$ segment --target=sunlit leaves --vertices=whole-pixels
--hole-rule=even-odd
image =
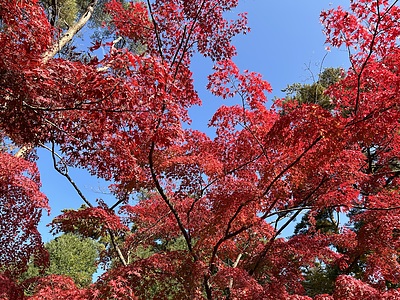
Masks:
[[[339,47],[343,45],[355,50],[355,58],[363,59],[367,55],[371,55],[379,57],[383,57],[387,55],[391,49],[396,46],[396,39],[399,34],[400,28],[398,22],[400,11],[398,5],[393,5],[392,1],[351,1],[350,11],[347,11],[342,8],[334,9],[322,12],[321,16],[322,22],[325,26],[325,30],[327,37],[327,41],[333,45]]]

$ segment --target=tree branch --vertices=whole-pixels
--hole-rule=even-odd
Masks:
[[[81,198],[85,203],[87,205],[90,207],[94,207],[93,206],[89,200],[84,196],[82,192],[73,180],[68,173],[67,165],[65,164],[60,155],[56,154],[55,149],[55,145],[54,141],[51,142],[52,146],[50,150],[46,145],[42,145],[42,147],[50,151],[51,151],[53,163],[53,166],[56,171],[67,179]],[[62,171],[57,165],[56,156],[59,157],[59,158],[64,165],[65,171]]]
[[[197,257],[193,251],[191,240],[191,239],[181,220],[179,215],[173,204],[168,198],[160,184],[155,171],[154,166],[153,156],[155,148],[155,145],[154,140],[151,144],[149,155],[148,160],[149,158],[149,166],[152,178],[158,192],[164,201],[168,206],[170,210],[173,214],[180,230],[184,237],[189,251],[195,260],[197,260]]]
[[[68,29],[68,31],[58,40],[44,53],[43,58],[43,63],[45,64],[57,54],[67,43],[71,41],[74,36],[84,27],[89,20],[93,14],[94,8],[99,0],[92,0],[87,7],[86,11],[76,23]]]
[[[149,0],[147,0],[147,4],[152,22],[153,24],[156,37],[158,46],[158,50],[161,58],[162,58],[163,61],[164,59],[162,48],[162,43],[159,32],[158,31],[158,26],[156,21],[154,17],[153,10],[152,12],[151,4]]]
[[[109,229],[106,231],[108,231],[111,241],[113,248],[115,249],[120,260],[123,265],[126,266],[128,265],[124,257],[124,256],[121,251],[115,240],[115,237],[113,231]]]

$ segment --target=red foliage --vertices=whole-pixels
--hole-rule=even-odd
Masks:
[[[55,233],[64,232],[73,232],[78,233],[83,236],[96,238],[107,235],[107,231],[124,231],[129,229],[122,224],[120,218],[113,213],[115,212],[98,207],[92,207],[75,211],[76,210],[69,210],[54,219],[52,223]]]
[[[0,299],[3,300],[18,300],[23,299],[24,292],[23,291],[20,287],[18,287],[13,279],[9,277],[4,274],[0,274]]]
[[[367,284],[350,276],[346,275],[342,275],[337,278],[336,285],[334,296],[333,294],[334,299],[342,300],[346,299],[351,300],[361,299],[380,300],[398,299],[400,296],[400,292],[397,290],[392,290],[385,292],[380,291],[373,288]]]
[[[58,145],[65,165],[86,168],[93,175],[112,181],[117,203],[113,206],[99,205],[76,211],[67,211],[54,221],[55,231],[72,231],[96,238],[110,234],[114,251],[104,252],[112,266],[97,282],[85,290],[79,290],[67,277],[51,276],[38,279],[33,299],[134,299],[171,297],[175,299],[229,298],[234,299],[309,299],[304,292],[305,269],[315,266],[316,261],[337,270],[336,286],[331,295],[318,295],[314,299],[392,299],[399,296],[396,286],[400,284],[399,244],[400,216],[399,172],[400,142],[399,79],[400,52],[396,39],[400,32],[400,8],[389,1],[365,0],[351,1],[350,12],[340,8],[321,13],[328,42],[337,47],[348,46],[352,65],[345,78],[326,91],[334,108],[328,111],[317,104],[278,101],[268,110],[266,93],[271,91],[270,85],[258,74],[247,71],[241,72],[231,59],[236,51],[231,42],[232,36],[248,31],[245,14],[230,22],[224,18],[226,12],[236,7],[239,1],[193,0],[149,1],[149,5],[134,2],[125,7],[118,1],[109,1],[105,7],[112,19],[112,33],[143,45],[143,53],[133,53],[112,43],[93,42],[91,52],[103,45],[108,51],[104,57],[78,61],[63,57],[44,59],[46,50],[59,42],[40,5],[34,0],[4,1],[0,2],[0,75],[0,129],[3,140],[30,148],[50,142]],[[36,228],[42,208],[47,208],[46,198],[39,190],[40,184],[35,164],[2,151],[0,155],[1,250],[0,298],[23,298],[17,278],[25,269],[32,254],[45,266],[45,254]],[[216,96],[234,99],[236,104],[219,108],[208,124],[216,129],[215,139],[182,125],[190,122],[188,108],[202,104],[194,88],[190,64],[195,51],[212,59],[215,65],[207,87]],[[337,224],[334,232],[324,232],[318,229],[318,215],[328,211],[338,214],[352,212],[347,227]],[[300,234],[286,239],[281,237],[282,231],[305,211],[309,214],[307,229]],[[129,201],[130,197],[141,195],[137,202]]]
[[[1,213],[0,224],[1,231],[0,240],[0,259],[1,271],[5,271],[12,278],[18,275],[26,270],[28,260],[29,260],[32,254],[41,259],[46,259],[46,253],[43,247],[40,234],[37,229],[37,226],[43,209],[48,209],[46,196],[39,191],[40,185],[38,171],[35,164],[9,154],[0,152],[0,215]]]
[[[36,279],[35,282],[34,296],[27,298],[34,300],[39,300],[66,299],[77,299],[75,300],[84,299],[88,299],[86,295],[86,291],[78,289],[75,285],[72,279],[64,276],[58,275],[50,275],[45,277]]]

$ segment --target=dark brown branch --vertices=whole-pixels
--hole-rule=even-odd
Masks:
[[[180,230],[184,237],[189,251],[195,260],[197,260],[197,257],[193,251],[191,240],[191,239],[181,220],[179,215],[173,204],[169,199],[162,188],[158,179],[155,171],[154,166],[153,156],[155,148],[155,145],[154,140],[151,144],[149,155],[148,157],[149,161],[149,165],[151,176],[158,192],[164,201],[168,206],[170,210],[173,214]]]
[[[361,94],[361,80],[362,74],[364,71],[374,51],[374,49],[376,38],[378,34],[378,31],[381,19],[379,8],[379,1],[377,1],[377,17],[378,17],[375,28],[374,29],[372,39],[369,47],[369,51],[367,55],[367,56],[362,64],[360,69],[358,73],[355,68],[353,68],[357,75],[357,90],[356,101],[354,111],[354,115],[357,115]]]
[[[55,149],[55,144],[52,140],[52,147],[50,150],[47,146],[43,145],[42,146],[42,147],[52,152],[52,156],[54,169],[68,180],[73,187],[81,198],[89,207],[93,207],[93,206],[88,199],[84,196],[82,192],[73,180],[68,173],[67,165],[64,163],[60,155],[56,154]],[[118,256],[121,262],[124,266],[128,266],[127,265],[126,261],[119,247],[115,241],[115,237],[113,232],[111,231],[113,230],[108,229],[107,231],[110,237],[112,245]],[[57,166],[56,155],[64,165],[65,171],[62,170]]]
[[[249,275],[253,275],[254,273],[258,268],[261,262],[264,257],[268,252],[277,236],[279,236],[284,229],[289,225],[290,225],[295,218],[299,215],[302,210],[301,209],[297,211],[296,212],[296,213],[291,216],[285,223],[274,235],[269,241],[262,251],[259,255],[252,269],[250,269],[249,274]]]
[[[400,209],[400,206],[386,207],[378,208],[380,207],[373,207],[357,206],[353,206],[353,208],[364,210],[371,211],[387,211]]]
[[[56,156],[60,158],[60,157],[55,151],[55,145],[54,141],[51,142],[52,146],[49,150],[46,146],[42,145],[42,147],[51,151],[53,163],[53,166],[56,171],[67,179],[81,198],[85,203],[87,205],[90,207],[94,207],[93,206],[89,200],[84,196],[82,192],[70,176],[68,172],[68,168],[67,166],[61,158],[61,161],[64,165],[65,171],[61,170],[57,165],[57,163]]]
[[[149,11],[150,16],[153,24],[156,37],[158,46],[159,54],[163,61],[164,59],[162,47],[162,43],[159,32],[158,31],[158,26],[153,14],[150,1],[148,0],[147,0],[147,4]]]
[[[196,23],[205,3],[205,0],[203,0],[197,12],[190,29],[185,44],[183,48],[183,51],[175,70],[174,78],[177,76],[179,68],[183,60],[184,56],[186,52],[189,48],[188,45],[190,38],[194,30],[195,26]],[[177,53],[179,50],[178,48]],[[175,58],[173,61],[174,62]]]

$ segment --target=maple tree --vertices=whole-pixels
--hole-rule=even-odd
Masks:
[[[248,71],[241,72],[231,59],[236,53],[231,38],[248,30],[244,13],[229,22],[224,13],[238,6],[238,0],[164,0],[123,3],[115,0],[105,2],[110,40],[94,40],[87,59],[74,59],[58,54],[90,19],[99,1],[87,0],[85,10],[66,28],[56,23],[37,0],[1,0],[0,5],[0,75],[0,133],[5,146],[0,153],[1,223],[0,250],[0,299],[23,299],[25,282],[18,281],[32,257],[46,269],[49,259],[36,228],[42,209],[48,209],[46,197],[41,193],[34,149],[42,146],[50,151],[56,170],[67,178],[87,205],[81,210],[67,210],[53,221],[55,232],[72,232],[105,242],[102,260],[108,271],[87,288],[78,288],[72,279],[61,275],[37,276],[31,299],[160,299],[312,299],[393,299],[399,296],[400,267],[398,258],[400,221],[399,166],[399,74],[400,52],[396,40],[400,33],[398,1],[376,0],[350,1],[350,10],[332,9],[321,13],[328,44],[348,49],[351,66],[343,78],[324,92],[330,103],[328,110],[314,101],[278,100],[268,109],[266,94],[272,88],[259,74]],[[209,122],[217,134],[214,138],[182,125],[190,123],[188,108],[202,104],[193,85],[190,63],[195,52],[208,57],[215,63],[207,88],[215,95],[225,99],[232,98],[232,105],[221,105]],[[93,175],[113,182],[110,188],[115,196],[115,204],[95,203],[85,197],[68,173],[68,167],[86,168]],[[325,273],[326,268],[332,268],[334,287],[307,296],[308,270]],[[291,238],[283,238],[280,233],[306,212],[307,224]],[[142,51],[135,52],[117,43],[122,39],[142,45]],[[330,219],[332,230],[321,230],[320,219]],[[349,222],[341,225],[339,216],[349,214]],[[108,51],[103,57],[95,55],[100,46]]]

